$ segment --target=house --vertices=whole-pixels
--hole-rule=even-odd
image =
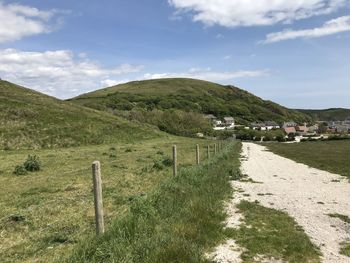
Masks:
[[[283,126],[281,127],[285,128],[292,127],[296,127],[298,124],[293,121],[289,121],[291,122],[284,122]]]
[[[217,118],[217,117],[212,114],[208,114],[203,116],[205,120],[206,119],[210,121],[213,122],[218,119]]]
[[[291,134],[295,134],[296,132],[296,128],[294,127],[285,127],[284,130],[287,135]]]
[[[208,114],[203,116],[204,118],[204,119],[208,120],[208,122],[211,122],[209,123],[215,126],[221,125],[222,123],[217,117],[211,114]]]
[[[230,129],[234,128],[235,124],[234,119],[233,117],[224,117],[224,123],[226,127]]]
[[[260,130],[264,131],[267,130],[265,123],[251,123],[251,128],[254,130]]]
[[[267,130],[278,129],[281,127],[275,122],[273,121],[266,121],[265,124]]]
[[[295,127],[296,131],[302,133],[307,133],[309,130],[306,125],[306,124],[302,126],[300,126],[300,125]]]
[[[350,131],[350,125],[335,125],[336,132],[339,133],[349,133]]]
[[[215,126],[219,126],[223,124],[221,120],[217,119],[216,118],[213,122]]]

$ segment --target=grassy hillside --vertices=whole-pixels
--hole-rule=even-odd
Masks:
[[[314,119],[320,121],[341,121],[345,120],[350,119],[350,109],[336,108],[331,108],[333,109],[319,110],[309,110],[305,109],[299,110],[301,112],[309,115]]]
[[[160,132],[150,127],[137,125],[107,113],[98,111],[73,104],[69,102],[65,102],[13,84],[5,81],[0,81],[0,149],[39,148],[63,147],[114,142],[127,142],[133,140],[138,140],[160,136]]]
[[[254,121],[274,120],[280,122],[285,120],[306,121],[310,117],[298,111],[288,109],[270,101],[266,101],[234,86],[224,86],[204,81],[191,79],[159,79],[157,80],[137,81],[115,86],[79,96],[73,99],[73,102],[89,107],[102,110],[129,111],[137,109],[148,110],[164,110],[175,109],[185,111],[191,111],[208,114],[213,114],[219,117],[229,116],[233,116],[242,124]]]

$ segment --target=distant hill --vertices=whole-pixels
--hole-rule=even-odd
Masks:
[[[339,121],[350,120],[350,109],[336,108],[331,108],[333,109],[319,110],[311,110],[303,109],[297,110],[305,114],[307,114],[311,116],[314,120],[321,121]]]
[[[87,108],[57,99],[5,81],[0,81],[0,149],[39,148],[62,147],[104,143],[121,141],[126,142],[161,136],[158,130],[149,126],[136,124],[108,113]]]
[[[92,108],[107,111],[128,111],[140,109],[149,111],[155,109],[163,111],[173,109],[184,111],[192,111],[203,114],[213,114],[218,117],[231,116],[235,117],[238,122],[242,124],[246,124],[255,121],[266,121],[270,120],[281,122],[291,120],[302,122],[310,120],[309,116],[301,112],[289,109],[270,101],[266,101],[248,92],[233,86],[225,86],[201,80],[175,78],[177,79],[163,79],[140,81],[136,81],[103,89],[82,95],[70,100],[78,104]]]

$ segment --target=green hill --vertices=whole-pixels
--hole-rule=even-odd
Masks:
[[[279,122],[290,120],[303,122],[308,121],[310,117],[300,112],[288,109],[270,101],[266,101],[248,92],[233,86],[225,86],[205,81],[190,79],[160,79],[156,80],[136,81],[103,89],[82,95],[72,99],[72,101],[85,106],[101,110],[128,111],[137,109],[144,110],[164,110],[175,109],[183,111],[192,111],[207,114],[213,114],[219,117],[230,116],[235,117],[238,122],[242,124],[248,123],[254,121],[264,121],[273,120]]]
[[[144,125],[135,124],[126,120],[107,113],[98,111],[56,99],[5,81],[0,81],[0,149],[39,148],[64,147],[92,144],[98,144],[110,142],[125,142],[155,137],[160,136],[160,132],[155,129]]]
[[[333,109],[319,110],[311,110],[305,109],[297,110],[305,114],[307,114],[311,116],[314,120],[321,121],[342,121],[350,119],[350,109],[336,108],[331,108]]]

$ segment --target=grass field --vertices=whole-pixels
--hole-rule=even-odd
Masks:
[[[161,161],[171,156],[171,147],[175,142],[178,146],[178,158],[180,166],[185,167],[195,163],[195,144],[200,143],[202,159],[206,156],[204,146],[212,142],[170,136],[166,139],[156,139],[134,144],[114,144],[48,150],[0,151],[0,262],[35,262],[39,259],[43,262],[51,262],[72,250],[82,240],[94,233],[94,218],[91,171],[91,163],[95,160],[100,160],[102,165],[103,191],[106,223],[108,228],[111,221],[127,213],[135,200],[146,195],[163,181],[171,175],[171,167],[162,167]],[[39,156],[42,164],[42,171],[21,176],[13,175],[14,167],[26,160],[28,154],[35,154]]]
[[[170,178],[163,183],[147,197],[138,199],[132,206],[130,213],[114,221],[107,233],[99,238],[88,239],[80,244],[77,250],[68,258],[68,262],[135,262],[150,263],[177,262],[190,263],[211,262],[204,257],[206,250],[223,241],[225,237],[223,223],[225,217],[223,201],[228,199],[232,194],[232,189],[229,182],[230,174],[238,168],[239,163],[238,159],[240,144],[231,144],[227,148],[209,161],[197,166],[181,169],[179,176]]]
[[[350,140],[345,140],[343,141],[335,141],[313,142],[307,142],[291,144],[286,144],[276,143],[266,144],[267,148],[275,153],[307,165],[334,173],[336,173],[348,177],[350,180],[350,167],[349,163],[350,149]]]

